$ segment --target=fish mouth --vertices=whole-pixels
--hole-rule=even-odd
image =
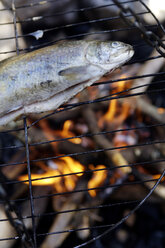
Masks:
[[[134,51],[131,45],[128,45],[125,49],[121,49],[121,50],[118,54],[116,60],[118,60],[119,64],[121,65],[127,62],[133,57],[134,53]]]
[[[129,55],[129,59],[133,57],[134,53],[134,51],[132,47],[132,46],[129,47],[131,48],[127,50]]]
[[[124,62],[121,62],[121,66],[122,65],[126,63],[132,58],[134,54],[134,50],[132,48],[131,50],[129,49],[125,51],[125,56],[128,58],[124,58],[126,59],[122,61]]]

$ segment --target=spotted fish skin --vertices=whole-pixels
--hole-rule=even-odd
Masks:
[[[89,86],[105,74],[110,71],[120,66],[130,59],[133,56],[134,52],[131,46],[121,42],[104,41],[66,41],[57,43],[54,45],[24,54],[16,56],[0,62],[0,125],[4,125],[13,120],[21,115],[27,115],[31,113],[39,113],[56,109],[86,87]]]

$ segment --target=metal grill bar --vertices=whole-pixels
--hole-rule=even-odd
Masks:
[[[28,138],[28,134],[26,118],[25,116],[24,121],[25,138],[26,155],[27,163],[28,174],[29,182],[29,189],[30,199],[30,203],[32,219],[33,235],[33,248],[37,248],[36,231],[35,222],[34,213],[35,215],[34,210],[33,193],[32,188],[31,173],[30,160],[29,153]]]

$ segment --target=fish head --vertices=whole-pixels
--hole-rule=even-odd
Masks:
[[[122,42],[114,41],[91,41],[88,46],[86,52],[86,59],[89,63],[97,66],[101,68],[107,72],[116,68],[119,67],[126,62],[133,56],[134,52],[134,51],[131,45],[126,44]]]

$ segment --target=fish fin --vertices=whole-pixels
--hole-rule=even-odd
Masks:
[[[87,65],[85,66],[81,66],[73,67],[62,70],[58,72],[59,76],[74,76],[81,75],[83,74],[84,76],[84,73],[87,73],[88,66]]]

